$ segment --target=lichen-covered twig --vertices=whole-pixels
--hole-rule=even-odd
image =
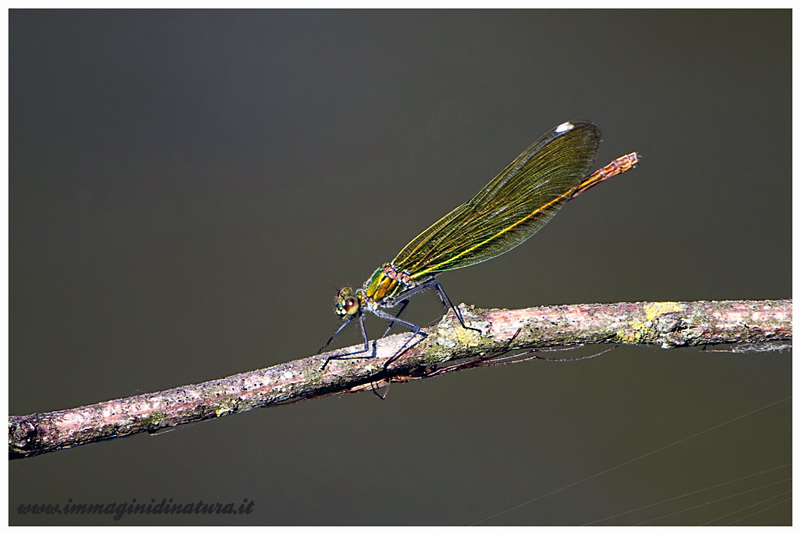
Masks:
[[[405,333],[387,337],[372,344],[369,358],[329,359],[333,355],[351,352],[356,348],[351,347],[217,380],[60,411],[9,417],[9,458],[28,457],[97,441],[147,432],[264,407],[317,397],[375,388],[392,382],[434,376],[448,362],[469,358],[474,360],[449,369],[456,370],[482,365],[489,358],[512,351],[594,344],[651,344],[666,348],[728,344],[745,344],[756,347],[792,340],[792,300],[770,301],[657,302],[551,306],[515,310],[460,308],[466,323],[481,330],[482,334],[462,328],[453,314],[449,314],[436,326],[425,330],[428,337],[410,348],[385,369],[385,363],[390,360],[411,334]]]

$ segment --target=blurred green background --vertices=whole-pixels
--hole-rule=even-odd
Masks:
[[[645,156],[641,166],[570,203],[537,237],[499,259],[439,277],[453,301],[491,307],[648,300],[772,299],[791,298],[791,11],[10,11],[10,412],[20,414],[61,409],[213,379],[314,354],[337,326],[332,297],[341,285],[359,285],[421,230],[472,195],[536,138],[565,120],[591,119],[604,133],[596,166],[635,149]],[[140,435],[10,463],[10,524],[447,525],[566,525],[588,523],[705,488],[702,493],[608,520],[607,524],[791,524],[790,450],[791,446],[791,353],[746,354],[622,347],[602,357],[574,363],[539,362],[463,372],[391,388],[386,402],[367,392],[251,412],[154,436]],[[159,502],[164,498],[177,502],[254,502],[253,514],[235,516],[72,516],[17,513],[23,504]],[[433,292],[414,299],[408,317],[424,325],[443,314]],[[704,431],[696,437],[567,488],[571,484]],[[338,345],[358,342],[358,329],[350,329]],[[385,325],[370,317],[367,328],[377,335]]]

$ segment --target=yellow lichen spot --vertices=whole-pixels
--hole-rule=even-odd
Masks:
[[[623,329],[618,332],[617,335],[621,343],[636,343],[640,341],[647,329],[646,325],[641,321],[633,320],[628,323],[628,328]]]
[[[468,330],[463,328],[459,328],[456,333],[455,336],[459,343],[466,346],[471,346],[476,345],[481,338],[481,334],[472,330]]]
[[[676,302],[656,302],[647,304],[644,309],[647,321],[651,321],[658,316],[665,313],[678,312],[682,310]]]
[[[460,324],[457,318],[453,315],[446,315],[438,326],[437,344],[448,349],[450,349],[456,346],[473,347],[479,345],[482,336],[482,332],[476,332],[475,330],[463,328]],[[473,321],[467,321],[469,325],[474,328],[478,328],[484,332],[488,327],[488,323],[484,323]]]

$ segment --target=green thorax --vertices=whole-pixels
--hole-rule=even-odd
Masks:
[[[363,290],[363,295],[368,302],[379,303],[387,298],[394,298],[410,287],[417,285],[413,283],[409,274],[404,272],[399,271],[390,264],[384,264],[374,272],[365,284]]]

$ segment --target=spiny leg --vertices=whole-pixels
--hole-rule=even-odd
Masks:
[[[331,360],[341,360],[363,358],[374,358],[376,355],[376,347],[373,342],[373,354],[362,356],[361,354],[369,351],[369,342],[365,326],[363,313],[359,313],[358,316],[364,342],[364,348],[361,350],[345,354],[331,356],[327,358],[321,369],[323,371]],[[345,322],[333,335],[320,351],[324,350],[341,331],[343,329],[351,322],[355,315],[348,318]]]
[[[439,297],[445,305],[453,309],[460,323],[463,328],[475,331],[482,335],[482,331],[480,329],[472,327],[466,325],[462,315],[459,309],[455,306],[453,304],[447,295],[444,291],[440,283],[434,279],[430,280],[430,284],[435,286],[437,290]]]
[[[408,327],[413,330],[412,336],[408,339],[406,341],[401,347],[384,365],[384,370],[399,357],[407,348],[409,344],[417,335],[421,336],[420,342],[427,337],[427,334],[421,330],[419,326],[382,311],[378,309],[373,309],[372,312],[377,316],[387,320],[400,323]]]
[[[349,325],[349,324],[355,316],[351,314],[333,334],[325,344],[318,350],[317,354],[319,354],[328,347],[331,343],[345,327]]]
[[[482,334],[481,330],[473,327],[467,326],[459,309],[454,305],[447,295],[439,282],[435,278],[431,278],[402,294],[398,297],[406,301],[412,296],[429,288],[434,287],[436,288],[439,299],[447,309],[453,309],[454,312],[460,323],[463,328],[475,331]],[[390,307],[394,305],[390,301]]]
[[[424,339],[428,335],[420,331],[420,327],[412,323],[399,319],[399,316],[408,304],[408,300],[404,300],[400,309],[396,315],[392,315],[376,309],[370,310],[378,317],[389,320],[390,324],[386,331],[382,337],[385,337],[391,327],[396,321],[412,329],[413,334],[393,357],[388,361],[386,365],[393,362],[406,348],[409,342],[418,334]],[[363,312],[358,314],[364,342],[364,348],[358,351],[340,355],[336,355],[328,357],[322,367],[323,371],[330,360],[339,360],[363,358],[374,358],[377,354],[376,341],[373,342],[373,350],[371,355],[361,355],[365,352],[369,352],[369,341],[366,331]],[[352,320],[356,316],[350,316],[346,320],[331,337],[318,353],[322,352],[333,340]]]
[[[391,300],[387,299],[386,307],[394,307],[403,301],[407,302],[410,297],[434,286],[440,300],[447,309],[452,308],[463,328],[482,333],[480,329],[467,326],[459,309],[453,305],[452,301],[448,297],[440,283],[432,276],[418,285],[405,291],[396,298]]]
[[[408,300],[404,300],[400,302],[400,308],[398,312],[394,315],[394,318],[398,318],[402,313],[408,304],[409,302]],[[381,337],[386,337],[395,322],[393,318],[392,320],[384,333]]]
[[[416,286],[401,294],[398,302],[397,298],[385,301],[384,307],[393,307],[401,304],[401,310],[394,316],[376,309],[372,310],[375,315],[391,321],[389,328],[396,322],[406,325],[413,330],[413,334],[395,354],[388,360],[384,366],[385,369],[398,358],[403,353],[410,342],[418,334],[422,336],[421,340],[428,336],[418,326],[398,318],[405,308],[410,297],[432,287],[436,288],[439,299],[444,304],[447,309],[452,308],[462,327],[482,334],[481,330],[473,327],[467,326],[459,309],[455,307],[445,292],[443,288],[436,279],[432,277]],[[389,329],[386,330],[385,336]]]

